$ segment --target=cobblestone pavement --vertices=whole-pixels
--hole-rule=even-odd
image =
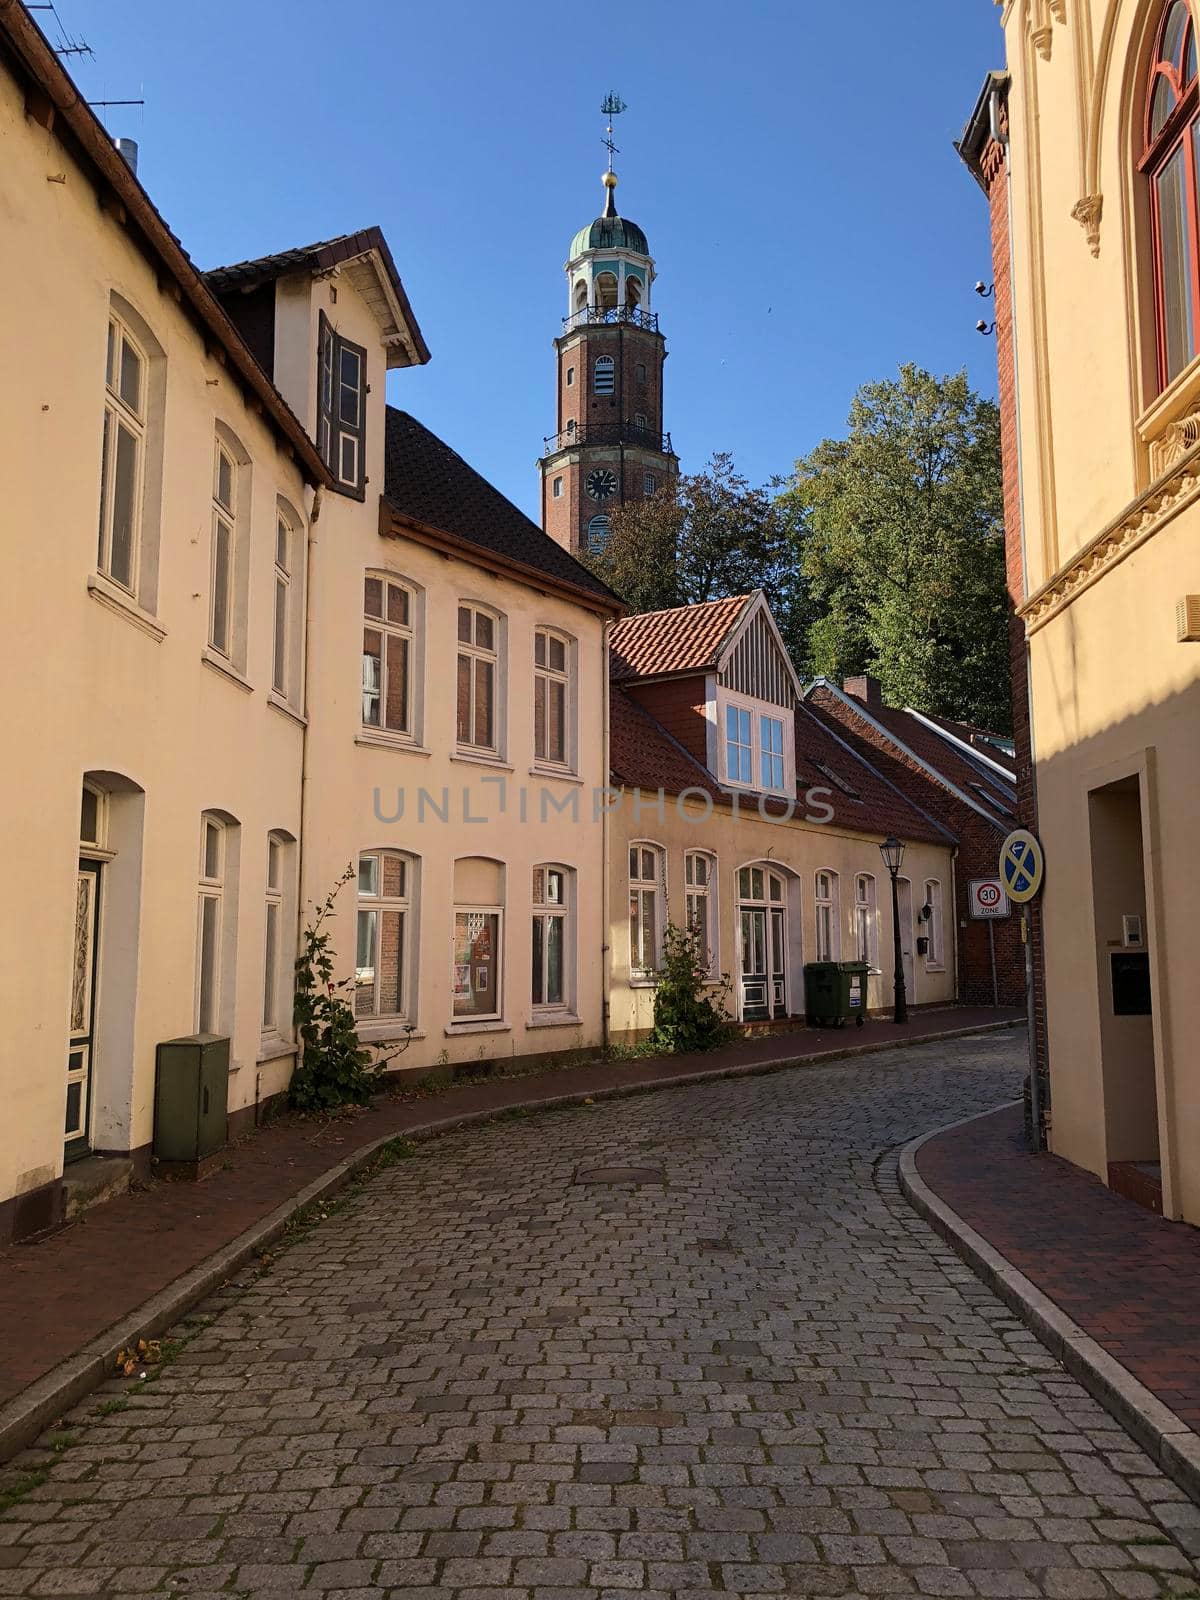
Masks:
[[[475,1129],[434,1143],[376,1177],[266,1269],[217,1296],[174,1361],[132,1395],[116,1381],[78,1410],[56,1450],[29,1451],[12,1471],[46,1471],[0,1519],[0,1595],[219,1595],[491,1600],[803,1595],[1040,1596],[1077,1600],[1200,1594],[1189,1551],[1200,1551],[1200,1514],[907,1207],[896,1189],[894,1145],[925,1129],[1009,1098],[1019,1083],[1021,1041],[994,1035],[764,1078],[716,1083]],[[602,1184],[575,1181],[592,1168],[659,1168],[666,1183]]]

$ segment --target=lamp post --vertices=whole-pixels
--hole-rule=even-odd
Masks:
[[[879,847],[884,862],[890,875],[893,919],[894,959],[894,1024],[905,1024],[908,1020],[899,909],[897,877],[904,858],[904,844],[894,836],[890,836]]]

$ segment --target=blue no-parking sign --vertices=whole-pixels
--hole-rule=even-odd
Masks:
[[[1011,833],[1005,840],[1000,853],[1000,875],[1010,900],[1022,904],[1032,900],[1040,890],[1044,874],[1044,854],[1038,839],[1029,830],[1019,829]]]

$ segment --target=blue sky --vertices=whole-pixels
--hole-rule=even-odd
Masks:
[[[667,340],[666,419],[686,471],[726,448],[751,480],[761,483],[843,424],[855,387],[910,359],[941,373],[966,366],[976,387],[995,393],[994,345],[974,331],[982,307],[971,286],[991,274],[985,202],[951,148],[988,70],[1003,64],[1003,44],[993,0],[856,0],[649,0],[639,7],[581,8],[544,0],[210,0],[200,9],[154,0],[58,0],[58,17],[97,52],[74,67],[88,98],[146,97],[146,107],[106,112],[108,130],[140,140],[142,181],[199,266],[221,264],[377,223],[387,235],[434,359],[424,370],[391,374],[388,398],[416,414],[531,514],[537,515],[536,457],[554,422],[553,338],[566,305],[562,267],[571,235],[602,207],[602,96],[615,88],[630,106],[618,129],[619,208],[646,230],[657,263],[655,302]]]

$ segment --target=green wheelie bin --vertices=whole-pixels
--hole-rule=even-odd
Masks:
[[[808,962],[804,968],[806,1024],[810,1026],[845,1026],[852,1018],[858,1026],[862,1026],[866,1017],[868,967],[864,962]]]

